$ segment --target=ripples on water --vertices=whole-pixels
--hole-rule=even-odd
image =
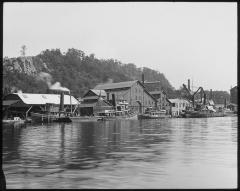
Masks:
[[[6,178],[7,184],[7,188],[237,188],[237,117],[224,117],[222,118],[184,119],[144,120],[140,121],[129,120],[123,121],[89,122],[62,124],[40,125],[30,125],[23,127],[7,128],[3,128],[3,168]]]

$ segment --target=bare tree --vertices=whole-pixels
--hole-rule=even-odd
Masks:
[[[21,48],[20,52],[22,57],[25,57],[26,53],[26,48],[27,50],[26,45],[22,45],[24,46],[21,46]]]

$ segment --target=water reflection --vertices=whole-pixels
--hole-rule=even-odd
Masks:
[[[7,128],[3,129],[3,166],[7,181],[7,188],[117,188],[151,188],[190,188],[194,187],[201,188],[210,188],[219,186],[228,187],[232,187],[236,186],[237,127],[237,118],[227,118],[183,119],[144,120],[138,121],[131,120],[121,121],[89,122],[80,123],[41,125],[29,125],[23,128]],[[218,176],[214,178],[210,176],[211,172],[215,172]],[[224,172],[219,175],[220,169]],[[230,182],[228,177],[232,177]]]

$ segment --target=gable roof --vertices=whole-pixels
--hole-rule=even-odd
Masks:
[[[60,104],[60,95],[58,94],[40,94],[22,93],[13,93],[13,94],[18,96],[25,104],[34,105],[45,105],[46,103],[55,104]],[[64,95],[64,104],[69,105],[72,103],[72,105],[76,105],[80,103],[72,96],[71,97],[71,103],[70,100],[70,95]],[[6,98],[5,100],[7,100],[7,95]]]
[[[94,87],[96,88],[93,89],[100,90],[106,90],[113,89],[128,88],[132,87],[135,83],[139,83],[143,88],[146,93],[155,101],[157,100],[148,92],[143,84],[138,80],[133,80],[135,81],[127,81],[123,82],[113,83],[100,84]]]
[[[97,95],[98,96],[106,96],[106,92],[104,90],[98,89],[90,89],[90,91],[91,91]]]
[[[133,84],[138,82],[138,80],[133,80],[135,81],[128,81],[115,83],[111,83],[99,84],[94,87],[95,90],[102,90],[113,89],[126,88],[130,88]]]

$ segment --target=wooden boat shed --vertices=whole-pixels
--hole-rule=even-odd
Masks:
[[[84,94],[82,103],[79,105],[79,109],[81,116],[88,116],[97,115],[97,113],[102,111],[105,110],[111,110],[113,109],[113,105],[109,102],[106,99],[107,94],[106,93],[104,90],[100,90],[90,89]]]
[[[14,116],[18,116],[22,118],[26,118],[30,112],[31,111],[33,112],[41,110],[46,110],[47,107],[53,107],[51,108],[57,112],[58,112],[60,103],[60,95],[58,94],[41,94],[21,93],[14,93],[6,95],[3,99],[2,105],[3,107],[3,117],[5,118],[9,116],[10,115]],[[76,109],[79,104],[79,101],[72,96],[68,95],[64,95],[64,106],[67,112],[72,106],[72,110]]]

